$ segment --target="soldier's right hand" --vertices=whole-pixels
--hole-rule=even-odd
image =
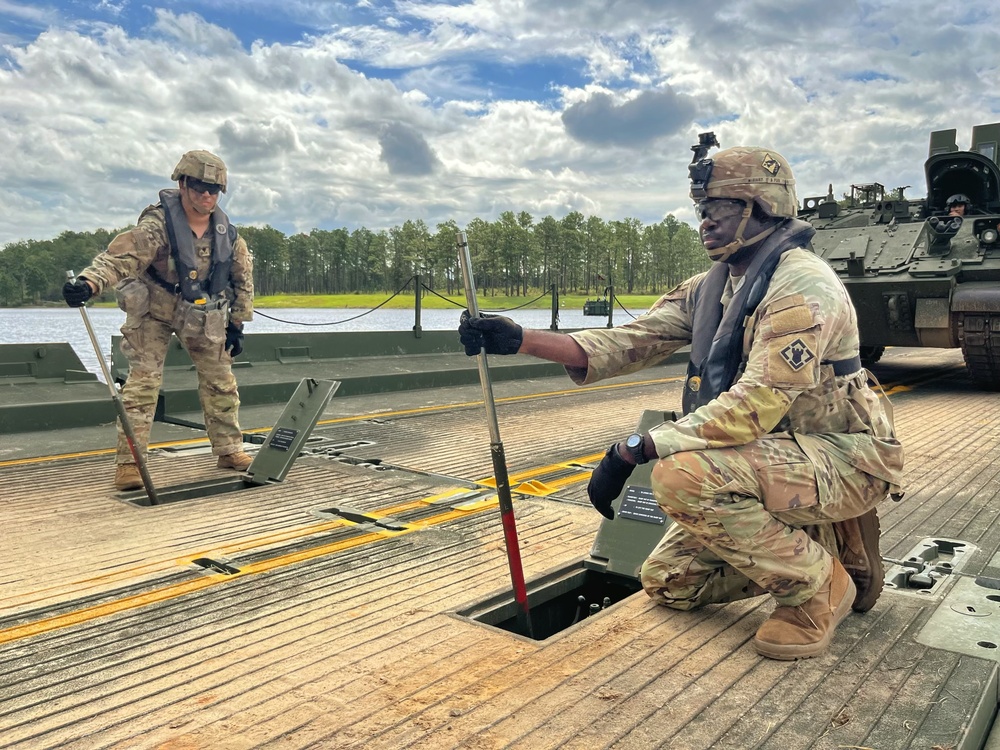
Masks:
[[[84,306],[87,301],[93,296],[93,291],[91,285],[84,279],[78,278],[72,282],[67,281],[64,285],[62,290],[63,296],[68,306],[76,308]]]
[[[473,318],[466,309],[461,316],[458,330],[460,340],[468,356],[477,356],[483,348],[489,354],[509,355],[517,353],[523,341],[523,328],[508,317],[496,315],[480,314],[480,318]]]

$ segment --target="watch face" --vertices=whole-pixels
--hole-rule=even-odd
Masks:
[[[642,436],[637,434],[633,434],[627,438],[626,443],[627,447],[631,448],[635,448],[639,447],[642,443]]]

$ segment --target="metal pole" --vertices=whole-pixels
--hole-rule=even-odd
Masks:
[[[615,297],[614,292],[614,288],[610,273],[609,274],[609,284],[606,290],[608,294],[608,318],[606,326],[609,329],[613,327],[613,314]]]
[[[413,329],[415,338],[420,338],[422,333],[421,322],[422,288],[421,275],[417,273],[414,277],[415,293],[415,322]]]
[[[80,311],[104,377],[107,384],[128,444],[130,451],[137,466],[147,495],[151,505],[157,505],[158,501],[153,484],[149,475],[143,458],[135,445],[134,433],[119,393],[115,385],[86,310],[86,305],[81,305]],[[67,278],[71,283],[75,281],[75,272],[67,269],[66,274]]]
[[[491,438],[491,454],[496,483],[509,567],[515,599],[518,605],[517,621],[524,634],[533,637],[528,600],[521,561],[504,450],[500,435],[485,349],[480,351],[477,360]],[[457,237],[458,253],[463,276],[467,306],[471,317],[479,317],[479,312],[466,232],[458,232]]]
[[[558,289],[556,284],[551,284],[551,293],[552,297],[551,302],[551,320],[550,329],[553,331],[558,331],[559,300]]]

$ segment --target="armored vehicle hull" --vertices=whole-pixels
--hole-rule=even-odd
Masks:
[[[906,199],[900,187],[888,194],[880,183],[852,184],[850,195],[838,203],[831,187],[826,197],[806,198],[800,215],[817,229],[812,249],[827,260],[844,280],[858,312],[863,361],[876,362],[886,346],[961,348],[971,376],[981,388],[1000,389],[1000,169],[995,161],[1000,137],[1000,123],[974,127],[971,151],[957,150],[954,130],[932,132],[929,157],[925,163],[927,194],[923,199]],[[949,207],[956,195],[966,200],[964,216]]]

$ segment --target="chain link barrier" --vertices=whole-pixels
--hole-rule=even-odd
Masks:
[[[316,323],[286,320],[265,314],[257,309],[253,309],[255,314],[273,321],[294,325],[311,326],[334,326],[353,321],[365,316],[381,308],[409,287],[411,283],[416,277],[412,275],[398,290],[380,304],[364,312],[354,316],[337,321]]]
[[[254,309],[254,314],[273,321],[293,325],[313,327],[334,326],[350,322],[366,316],[383,307],[408,288],[417,277],[412,275],[400,288],[380,304],[361,313],[338,321],[322,322],[308,322],[288,320],[269,315],[258,309]],[[482,310],[483,313],[498,314],[514,311],[525,308],[551,295],[553,291],[549,290],[522,304],[513,307],[498,309]],[[457,302],[443,295],[421,282],[421,289],[458,308],[465,309],[466,305],[462,302]],[[613,299],[615,305],[633,320],[638,319],[622,303],[616,294]]]

